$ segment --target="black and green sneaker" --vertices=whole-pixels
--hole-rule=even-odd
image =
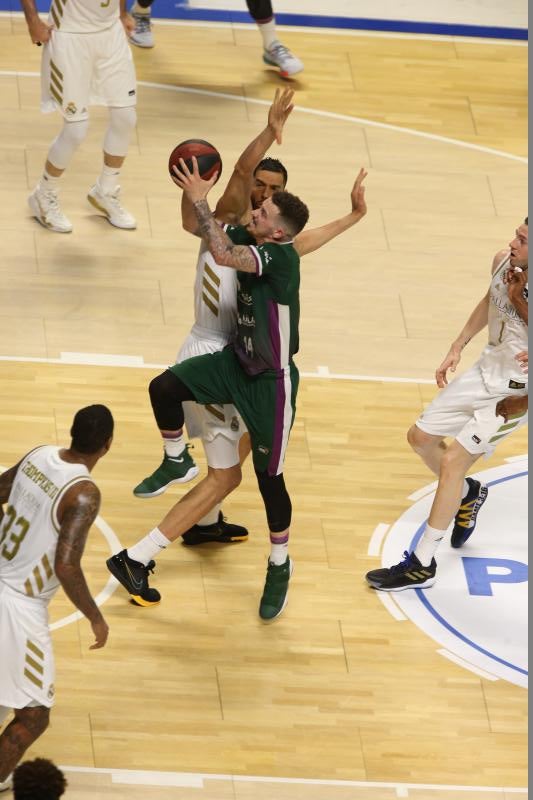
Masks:
[[[259,608],[259,616],[265,622],[271,622],[281,614],[287,603],[289,582],[293,569],[293,563],[288,555],[285,563],[281,565],[276,565],[269,561],[268,564],[265,584]]]
[[[226,543],[230,543],[246,541],[248,537],[248,531],[245,527],[235,524],[227,522],[220,510],[217,522],[209,525],[196,525],[191,528],[182,535],[182,541],[184,545],[193,546],[211,542]]]
[[[177,457],[170,457],[165,453],[162,463],[153,473],[134,488],[133,492],[136,497],[143,498],[148,498],[157,496],[163,493],[170,485],[186,483],[194,479],[199,473],[199,469],[192,458],[189,454],[190,445],[186,445],[184,451]]]

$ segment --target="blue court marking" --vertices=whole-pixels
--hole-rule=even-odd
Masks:
[[[473,648],[499,663],[527,676],[528,671],[501,658],[480,646],[461,633],[442,617],[438,611],[431,604],[425,594],[423,589],[415,589],[416,594],[422,603],[441,625],[458,638]],[[487,483],[488,487],[529,475],[527,470],[516,474],[495,480]],[[427,521],[427,518],[419,527],[414,536],[410,546],[410,552],[415,549],[416,545],[421,537]]]
[[[280,13],[276,13],[276,22],[281,25],[307,27],[406,33],[518,40],[527,40],[528,35],[527,29],[511,27],[442,23],[428,21],[394,20],[307,14]],[[233,11],[197,8],[189,8],[188,3],[178,0],[154,0],[152,16],[161,18],[181,20],[253,24],[248,11]],[[0,0],[0,11],[21,11],[20,3],[16,0]],[[50,0],[37,0],[36,5],[39,12],[47,13],[50,6]]]

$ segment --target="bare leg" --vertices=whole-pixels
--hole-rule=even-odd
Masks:
[[[461,502],[465,476],[467,472],[480,456],[469,454],[460,443],[454,440],[447,449],[441,460],[441,467],[439,481],[435,498],[431,510],[428,523],[431,527],[441,530],[446,530],[456,514]]]
[[[159,524],[158,528],[170,541],[174,541],[199,521],[214,506],[221,501],[240,484],[241,476],[240,465],[225,469],[214,469],[208,466],[208,475],[191,490],[176,504],[170,510]]]
[[[14,718],[0,735],[0,781],[4,781],[17,765],[26,751],[42,734],[46,729],[49,723],[50,709],[43,706],[16,709]]]
[[[414,424],[408,431],[407,436],[407,440],[414,451],[418,454],[429,469],[439,478],[442,458],[448,449],[444,441],[444,437],[427,434]]]

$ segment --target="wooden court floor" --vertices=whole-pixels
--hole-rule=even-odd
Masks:
[[[176,545],[160,560],[155,578],[164,600],[156,609],[133,609],[118,590],[103,605],[112,633],[107,649],[89,653],[89,628],[82,620],[55,629],[58,697],[51,728],[31,751],[69,767],[287,779],[284,783],[214,780],[195,786],[157,788],[111,782],[110,772],[68,772],[72,798],[213,798],[240,800],[355,800],[398,797],[397,784],[435,784],[435,789],[404,790],[422,800],[464,796],[443,786],[522,787],[526,784],[526,692],[501,680],[490,682],[438,656],[435,643],[409,622],[398,624],[363,582],[363,574],[377,562],[367,554],[369,540],[378,523],[392,523],[409,505],[408,495],[432,479],[406,447],[405,431],[433,395],[432,373],[486,287],[493,253],[508,242],[526,212],[526,48],[479,42],[322,35],[292,31],[282,37],[304,60],[307,68],[296,85],[298,110],[290,118],[280,155],[289,167],[289,187],[310,204],[313,226],[347,212],[352,181],[360,164],[368,166],[368,216],[360,225],[303,262],[301,348],[298,363],[304,375],[285,474],[295,506],[291,552],[296,564],[289,606],[274,626],[260,626],[256,613],[268,550],[265,522],[251,470],[225,507],[227,515],[251,528],[248,543],[192,551]],[[59,119],[38,114],[38,56],[19,17],[0,17],[0,157],[6,181],[1,185],[0,324],[0,463],[7,467],[38,442],[65,442],[74,410],[93,401],[108,403],[117,421],[115,444],[95,473],[103,492],[103,528],[92,531],[85,564],[94,593],[104,591],[110,528],[125,547],[155,525],[179,490],[147,502],[135,500],[130,489],[161,455],[145,389],[151,377],[173,358],[190,325],[196,243],[179,229],[177,193],[165,174],[165,159],[176,141],[196,136],[214,141],[224,157],[224,180],[240,151],[264,123],[266,105],[280,79],[261,65],[255,30],[157,25],[155,50],[134,53],[140,81],[137,132],[122,176],[124,200],[140,221],[135,233],[116,231],[92,213],[84,197],[98,171],[105,116],[96,110],[88,139],[64,177],[63,205],[76,226],[72,236],[54,236],[29,218],[25,197],[37,179]],[[490,466],[527,451],[523,430],[499,448]],[[289,784],[288,779],[387,783],[391,786]],[[56,624],[73,611],[60,594],[51,607]],[[473,362],[483,343],[482,337],[465,353],[464,366]],[[366,376],[368,380],[327,379],[331,376]],[[199,445],[194,456],[204,466]]]

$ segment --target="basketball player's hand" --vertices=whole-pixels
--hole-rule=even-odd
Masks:
[[[367,208],[365,198],[365,188],[362,183],[369,173],[363,168],[361,168],[356,179],[353,187],[351,193],[352,213],[360,218],[364,216],[367,212]]]
[[[277,88],[273,102],[269,110],[268,117],[268,125],[278,145],[282,144],[282,133],[285,122],[292,111],[294,107],[292,100],[294,96],[294,90],[290,89],[285,89],[281,91]]]
[[[203,180],[199,173],[197,159],[193,155],[192,160],[193,169],[192,174],[183,159],[179,158],[179,170],[174,164],[173,169],[175,174],[172,178],[173,182],[183,190],[188,197],[193,203],[197,201],[205,199],[210,190],[218,178],[218,172],[215,172],[213,176],[208,180]]]
[[[509,268],[502,279],[507,286],[507,292],[510,300],[514,303],[514,301],[522,297],[525,288],[528,281],[528,270],[527,267],[522,270],[521,268]],[[518,269],[521,271],[516,271]]]
[[[515,416],[524,414],[528,407],[528,395],[515,397],[507,397],[499,401],[496,405],[496,415],[504,417],[504,422],[507,423],[509,419]]]
[[[455,346],[452,346],[442,363],[437,369],[435,375],[436,382],[439,388],[443,388],[448,384],[447,371],[455,372],[461,357],[461,350]]]
[[[90,650],[103,648],[108,640],[109,628],[103,617],[101,615],[97,620],[91,621],[91,625],[95,638],[95,642],[90,646]]]
[[[28,24],[28,28],[31,40],[35,44],[39,46],[44,43],[47,43],[50,39],[53,27],[44,22],[37,16]]]
[[[121,14],[120,18],[127,36],[130,37],[133,33],[135,29],[135,21],[129,12],[124,12],[126,13]]]
[[[528,351],[522,351],[515,356],[515,360],[519,363],[521,369],[526,375],[528,372]]]

